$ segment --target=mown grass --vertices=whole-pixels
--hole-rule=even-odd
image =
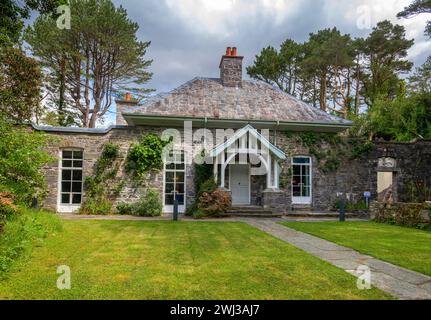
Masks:
[[[391,297],[376,289],[359,291],[356,286],[356,278],[327,263],[245,224],[218,222],[175,222],[109,221],[64,221],[64,231],[48,238],[42,246],[33,251],[31,259],[10,272],[7,279],[0,281],[0,299],[387,299]],[[59,265],[68,265],[71,270],[71,290],[58,290],[56,284],[58,275],[56,271]]]
[[[305,232],[336,243],[356,250],[360,252],[391,263],[431,276],[431,232],[379,223],[371,222],[318,222],[314,223],[304,222],[285,222],[283,224],[299,231]]]
[[[3,278],[15,262],[24,261],[31,254],[32,250],[36,247],[42,246],[47,237],[52,234],[61,230],[61,222],[57,215],[48,212],[28,209],[20,209],[20,213],[9,218],[6,222],[0,235],[0,279]]]

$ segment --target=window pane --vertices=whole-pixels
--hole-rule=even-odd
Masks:
[[[302,191],[302,196],[305,197],[309,197],[310,195],[310,187],[304,187]]]
[[[62,154],[62,158],[65,159],[72,159],[72,153],[74,152],[70,151],[64,150]]]
[[[70,194],[62,194],[61,197],[61,203],[64,204],[69,204],[70,202]]]
[[[168,194],[173,192],[174,190],[174,183],[167,183],[165,189],[165,193]]]
[[[82,195],[80,194],[73,194],[72,199],[72,203],[75,204],[80,204],[81,202]]]
[[[302,179],[302,183],[306,186],[310,186],[310,177],[308,176],[303,176]]]
[[[71,182],[62,182],[62,187],[61,192],[70,192],[71,190]]]
[[[166,194],[165,197],[165,205],[173,205],[174,203],[174,198],[173,194]]]
[[[309,176],[310,174],[310,166],[303,166],[302,171],[303,169],[303,175],[305,175]]]
[[[178,182],[182,182],[183,184],[184,180],[184,176],[185,178],[184,172],[176,172],[176,180],[174,181]]]
[[[185,166],[184,164],[176,164],[176,170],[184,170]]]
[[[293,176],[292,181],[292,185],[299,185],[301,182],[301,177],[299,176]]]
[[[294,163],[299,164],[309,164],[310,162],[310,158],[300,157],[298,158],[294,158],[293,161]]]
[[[70,160],[63,160],[62,163],[62,167],[71,168],[72,166],[72,161]]]
[[[294,165],[293,168],[293,175],[298,175],[298,177],[301,173],[301,167],[297,165]]]
[[[174,170],[175,168],[175,164],[173,163],[169,163],[171,164],[166,164],[166,169],[169,170]]]
[[[184,193],[184,184],[182,183],[177,183],[176,186],[176,192],[179,193]]]
[[[73,180],[78,181],[82,181],[82,171],[80,170],[74,170],[73,173]]]
[[[73,182],[72,185],[72,192],[80,192],[78,193],[82,192],[82,182]]]
[[[167,184],[169,182],[174,182],[174,172],[166,172],[166,180]]]
[[[77,160],[79,161],[73,161],[73,167],[76,168],[82,168],[83,166],[83,161]]]
[[[76,159],[83,159],[83,152],[81,151],[74,151],[73,154],[73,158]]]
[[[301,195],[301,188],[298,186],[294,186],[293,189],[293,196],[296,197],[300,197]]]
[[[62,180],[71,180],[72,172],[72,170],[62,170]]]

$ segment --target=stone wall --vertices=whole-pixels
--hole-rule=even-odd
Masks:
[[[410,201],[409,186],[413,181],[423,180],[431,187],[431,141],[422,141],[407,143],[375,142],[371,151],[354,160],[349,150],[349,146],[345,146],[345,150],[339,153],[338,157],[340,164],[337,170],[326,173],[322,168],[324,161],[320,161],[313,156],[308,149],[295,134],[289,134],[278,132],[275,142],[272,135],[271,140],[286,153],[288,159],[280,164],[282,168],[282,175],[281,180],[287,180],[286,186],[281,187],[290,195],[290,177],[288,173],[291,167],[291,160],[293,156],[310,156],[312,160],[312,208],[316,210],[328,210],[332,209],[337,199],[337,193],[341,192],[347,195],[354,203],[363,199],[364,191],[370,191],[372,199],[377,199],[377,172],[382,168],[379,168],[379,158],[386,157],[392,157],[397,160],[397,166],[394,170],[394,186],[395,200],[403,202]],[[327,143],[318,144],[319,150],[325,152],[332,147]]]
[[[430,224],[431,212],[431,205],[423,203],[394,203],[390,204],[384,203],[373,202],[370,207],[370,215],[372,219],[378,222],[391,223],[402,226],[414,227],[418,227],[422,224]]]
[[[282,182],[281,193],[277,195],[277,201],[281,201],[287,212],[291,207],[291,188],[289,172],[292,156],[312,156],[312,202],[311,207],[315,210],[325,210],[332,209],[336,201],[338,192],[348,193],[353,201],[357,201],[363,198],[363,191],[370,191],[373,199],[377,198],[377,183],[378,159],[382,157],[392,157],[398,160],[394,179],[397,201],[409,201],[409,183],[418,179],[426,180],[431,186],[431,141],[420,141],[416,143],[397,143],[377,142],[369,153],[358,159],[352,159],[347,152],[339,155],[340,165],[337,170],[330,172],[322,171],[322,162],[315,158],[294,134],[289,134],[278,132],[276,138],[272,131],[270,140],[284,151],[289,159],[280,163],[282,170]],[[111,142],[119,144],[123,161],[131,144],[138,141],[143,134],[152,133],[160,134],[165,128],[134,127],[112,129],[107,134],[52,132],[47,133],[58,138],[48,149],[54,155],[58,157],[62,148],[84,148],[84,176],[93,175],[94,166],[101,154],[104,144]],[[149,187],[154,188],[162,194],[163,190],[163,172],[150,173],[146,178],[146,187],[140,189],[130,185],[125,186],[117,201],[133,202]],[[50,166],[45,168],[49,192],[44,204],[46,208],[53,210],[57,209],[58,176],[59,170],[57,161]],[[251,197],[253,205],[268,205],[268,196],[265,202],[263,191],[266,189],[266,176],[252,176],[251,181]],[[194,175],[194,164],[188,164],[186,168],[187,205],[193,202],[195,194],[193,179]],[[318,146],[320,150],[327,150],[332,147],[325,142]],[[119,179],[125,178],[124,166],[120,166]],[[229,179],[229,169],[226,173],[227,188]]]
[[[104,145],[108,142],[114,143],[120,145],[120,158],[123,164],[129,148],[132,143],[137,142],[144,133],[157,133],[161,132],[161,128],[137,128],[117,129],[113,129],[105,134],[100,134],[53,132],[48,132],[49,135],[55,136],[55,140],[47,150],[58,159],[61,154],[61,150],[67,148],[79,148],[84,150],[84,164],[83,168],[84,178],[94,174],[95,166],[101,154]],[[44,201],[43,206],[48,209],[55,211],[57,210],[57,204],[59,188],[59,160],[44,168],[48,187],[48,194]],[[116,202],[126,201],[129,202],[135,201],[145,190],[133,186],[133,184],[126,184],[119,196]],[[160,192],[163,192],[163,176],[162,172],[154,172],[147,175],[144,185],[148,187],[154,188]],[[118,175],[120,179],[126,176],[124,165],[121,165]]]

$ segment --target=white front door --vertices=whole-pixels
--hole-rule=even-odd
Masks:
[[[250,168],[248,164],[246,165],[235,164],[230,166],[230,172],[229,170],[230,178],[230,189],[232,193],[232,205],[250,205]]]

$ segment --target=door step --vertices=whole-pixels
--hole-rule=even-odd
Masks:
[[[292,204],[291,207],[292,207],[292,211],[296,212],[297,211],[304,211],[308,212],[311,211],[312,207],[311,205],[307,204]]]

